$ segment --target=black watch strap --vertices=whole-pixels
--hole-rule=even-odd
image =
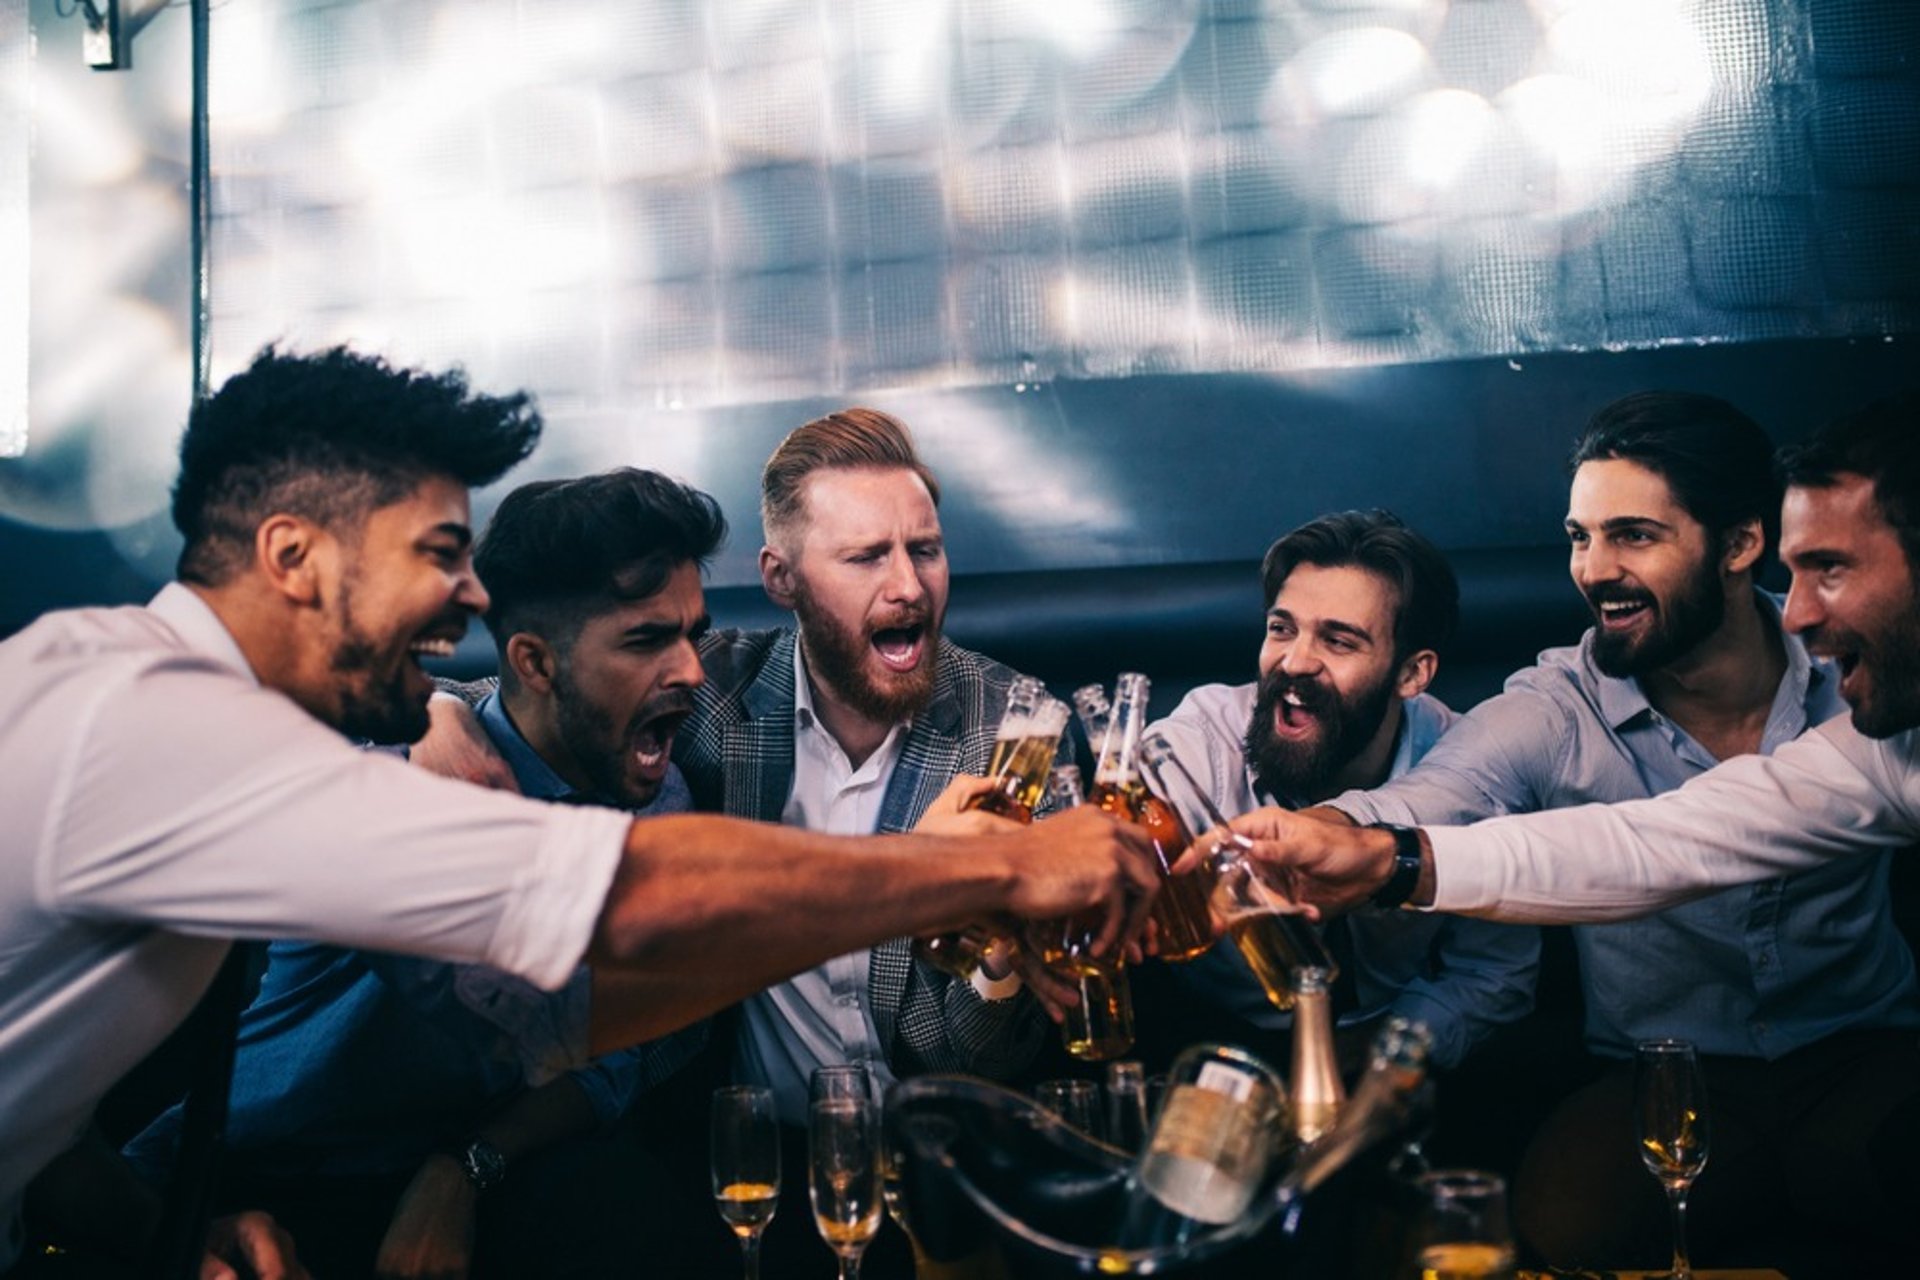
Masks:
[[[1394,864],[1388,879],[1370,898],[1372,905],[1384,909],[1394,909],[1403,905],[1412,895],[1418,883],[1422,862],[1420,841],[1416,829],[1396,824],[1376,823],[1370,824],[1370,829],[1384,830],[1392,834],[1395,844]]]

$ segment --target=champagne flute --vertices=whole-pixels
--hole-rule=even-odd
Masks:
[[[866,1097],[830,1096],[813,1100],[809,1112],[809,1189],[816,1227],[838,1259],[840,1280],[858,1280],[862,1253],[880,1229],[882,1206],[881,1136],[878,1107]]]
[[[1642,1040],[1636,1047],[1634,1094],[1637,1136],[1642,1160],[1667,1193],[1673,1224],[1674,1248],[1671,1274],[1674,1280],[1693,1280],[1685,1236],[1685,1208],[1690,1188],[1708,1161],[1709,1141],[1705,1088],[1693,1044],[1683,1039]]]
[[[744,1280],[758,1280],[761,1235],[775,1214],[780,1185],[780,1135],[771,1090],[756,1086],[732,1086],[715,1089],[711,1103],[710,1162],[713,1189],[719,1213],[741,1242]]]
[[[871,1101],[877,1100],[874,1081],[868,1066],[855,1063],[823,1066],[815,1069],[810,1075],[809,1102],[815,1102],[832,1098],[848,1098]]]
[[[1097,1102],[1097,1087],[1090,1081],[1079,1079],[1057,1079],[1039,1082],[1034,1088],[1033,1098],[1042,1107],[1051,1112],[1071,1127],[1090,1137],[1099,1137]]]

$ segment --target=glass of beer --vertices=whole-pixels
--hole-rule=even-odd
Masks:
[[[1440,1170],[1422,1176],[1418,1182],[1422,1203],[1416,1234],[1418,1273],[1423,1280],[1509,1280],[1514,1274],[1514,1249],[1508,1217],[1505,1181],[1495,1174],[1473,1170]]]
[[[758,1280],[759,1250],[762,1233],[775,1215],[781,1180],[780,1137],[771,1090],[756,1086],[731,1086],[714,1090],[710,1116],[710,1166],[713,1190],[720,1215],[741,1242],[745,1280]]]

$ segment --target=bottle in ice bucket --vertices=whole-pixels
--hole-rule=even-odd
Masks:
[[[1204,868],[1190,875],[1174,876],[1167,870],[1193,841],[1183,822],[1170,804],[1147,788],[1140,773],[1140,747],[1149,691],[1148,678],[1140,673],[1123,673],[1118,679],[1105,730],[1098,748],[1096,773],[1089,800],[1110,814],[1144,827],[1154,844],[1162,886],[1152,911],[1159,933],[1159,957],[1172,962],[1190,960],[1208,951],[1212,941],[1207,901],[1211,888],[1211,875]]]
[[[1339,970],[1313,926],[1263,881],[1248,854],[1253,842],[1227,828],[1227,818],[1174,753],[1169,741],[1159,733],[1146,734],[1141,743],[1141,764],[1162,795],[1174,795],[1170,785],[1176,778],[1218,835],[1207,856],[1207,870],[1212,882],[1210,903],[1272,1004],[1283,1011],[1294,1005],[1293,974],[1302,968],[1319,970],[1330,987]]]
[[[997,730],[988,776],[991,786],[966,805],[1023,823],[1032,821],[1070,713],[1066,705],[1047,695],[1039,680],[1023,676],[1013,682],[1006,711]],[[978,967],[981,954],[994,939],[987,930],[976,928],[914,940],[914,957],[958,978],[970,978]],[[1001,945],[1012,946],[1012,939],[1001,939]]]
[[[1199,1044],[1184,1051],[1172,1066],[1167,1094],[1131,1180],[1123,1246],[1136,1249],[1183,1243],[1197,1232],[1231,1223],[1245,1213],[1285,1140],[1283,1123],[1288,1092],[1276,1071],[1255,1056],[1234,1046]]]

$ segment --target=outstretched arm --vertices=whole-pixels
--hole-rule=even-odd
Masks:
[[[636,821],[596,930],[593,959],[623,966],[619,995],[602,1003],[596,989],[595,1044],[615,1043],[662,1034],[826,959],[888,938],[935,933],[1006,914],[1024,918],[1047,918],[1087,912],[1102,914],[1102,950],[1111,950],[1139,933],[1158,885],[1143,834],[1090,809],[1065,815],[1038,827],[967,837],[916,835],[848,838],[706,815],[681,815]],[[605,1036],[602,1019],[618,1018],[619,1033]]]

